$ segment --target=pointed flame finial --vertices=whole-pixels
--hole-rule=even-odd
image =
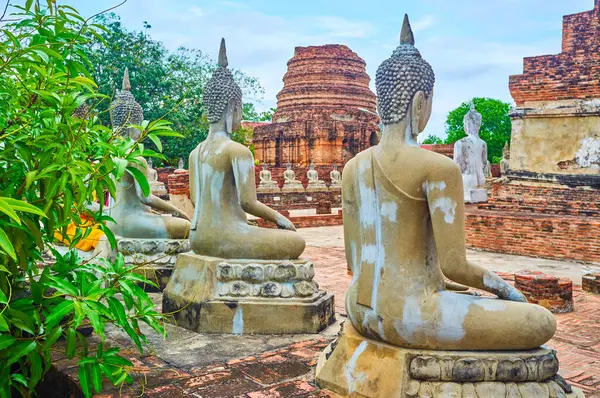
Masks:
[[[130,81],[128,67],[125,68],[125,70],[122,85],[122,90],[125,91],[129,91],[131,90],[131,86]]]
[[[228,66],[228,62],[227,58],[226,49],[225,39],[223,37],[220,45],[220,49],[218,59],[218,66],[225,68]]]
[[[406,44],[413,45],[414,47],[415,41],[412,29],[410,23],[409,18],[407,14],[405,14],[401,33],[400,38],[400,44]]]

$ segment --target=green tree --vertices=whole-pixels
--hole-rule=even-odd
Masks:
[[[485,98],[475,98],[471,101],[462,103],[459,107],[449,113],[446,123],[446,128],[447,138],[444,143],[451,144],[466,136],[464,129],[464,117],[470,109],[471,102],[474,103],[477,111],[482,114],[482,124],[480,132],[480,137],[487,143],[488,149],[488,160],[491,162],[502,157],[502,151],[506,142],[510,140],[512,125],[511,120],[509,116],[510,104],[495,99]]]
[[[51,350],[55,350],[59,339],[64,339],[67,359],[78,359],[78,378],[87,398],[101,389],[104,377],[116,386],[132,381],[128,373],[132,366],[131,362],[119,356],[119,349],[104,347],[101,342],[91,354],[80,328],[89,327],[104,341],[104,327],[110,323],[128,334],[141,351],[145,337],[138,326],[144,322],[160,334],[164,334],[162,318],[147,295],[137,284],[150,282],[135,273],[135,267],[125,265],[121,255],[113,263],[98,258],[93,264],[80,260],[74,250],[62,255],[53,249],[58,231],[66,236],[66,226],[76,224],[76,232],[71,238],[71,248],[91,232],[85,220],[92,220],[101,227],[114,248],[114,237],[105,224],[110,218],[102,213],[102,205],[105,192],[115,195],[115,183],[126,173],[132,174],[146,194],[150,191],[148,182],[136,166],[139,156],[162,157],[140,143],[149,136],[154,142],[161,136],[176,136],[165,120],[141,123],[141,140],[134,141],[102,124],[98,116],[108,98],[98,92],[89,70],[91,65],[85,50],[89,40],[101,40],[98,25],[90,25],[74,8],[51,1],[28,0],[0,26],[0,397],[30,396],[51,365]],[[54,265],[43,264],[42,253],[51,249],[57,259]],[[96,197],[100,203],[93,206]]]
[[[273,116],[276,111],[276,108],[270,108],[269,110],[261,112],[260,113],[256,111],[254,104],[250,103],[244,103],[243,106],[243,121],[259,122],[268,121],[272,121]]]
[[[441,138],[433,135],[431,135],[424,139],[422,143],[423,144],[427,145],[436,144],[443,144],[444,142],[445,141]]]
[[[199,50],[193,50],[182,47],[174,52],[167,51],[162,42],[153,40],[148,33],[152,27],[145,21],[144,30],[138,32],[125,29],[116,14],[105,14],[95,20],[108,28],[102,35],[104,41],[90,40],[86,47],[89,58],[93,66],[92,75],[99,88],[100,93],[112,97],[120,87],[124,69],[129,68],[132,84],[132,93],[143,108],[146,118],[152,120],[161,117],[167,110],[171,110],[168,117],[173,124],[173,129],[182,134],[183,138],[165,138],[163,153],[170,164],[176,165],[180,157],[186,159],[195,146],[206,138],[208,131],[208,123],[204,115],[202,96],[205,84],[216,67],[216,63]],[[234,77],[242,89],[246,99],[258,99],[264,92],[257,79],[250,77],[238,70],[233,70]],[[100,116],[105,125],[110,125],[109,112],[105,112]],[[108,110],[111,102],[107,101],[99,105],[100,110]]]

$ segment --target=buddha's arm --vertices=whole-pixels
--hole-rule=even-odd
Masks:
[[[525,297],[516,289],[491,271],[466,260],[464,197],[462,179],[459,168],[455,165],[442,169],[437,176],[427,182],[427,196],[441,271],[450,279],[464,285],[480,289],[496,294],[499,298],[515,301],[526,301]]]
[[[189,175],[190,176],[189,180],[190,198],[194,206],[196,206],[196,181],[195,181],[198,176],[195,167],[196,163],[195,160],[198,152],[198,148],[195,148],[190,154],[188,159]]]
[[[173,215],[175,217],[182,218],[189,221],[188,216],[182,211],[173,205],[151,194],[147,196],[144,196],[140,189],[136,187],[140,201],[144,204],[150,207],[155,210]]]
[[[345,249],[346,260],[351,271],[355,273],[359,271],[355,268],[359,266],[358,261],[358,251],[362,249],[357,245],[357,236],[360,230],[357,220],[359,219],[356,213],[357,208],[356,197],[354,190],[353,171],[353,163],[350,161],[346,167],[346,172],[342,177],[342,209]]]
[[[256,191],[254,165],[252,154],[248,151],[248,153],[238,153],[232,162],[233,171],[239,200],[242,208],[245,212],[268,221],[275,223],[279,228],[296,231],[294,225],[285,217],[257,200]]]

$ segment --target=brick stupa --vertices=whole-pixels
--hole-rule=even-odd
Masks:
[[[563,48],[560,54],[524,58],[524,73],[510,77],[509,87],[517,106],[511,114],[513,125],[509,168],[507,178],[494,182],[489,203],[467,209],[466,225],[467,241],[470,246],[482,249],[536,256],[600,262],[600,16],[600,0],[596,0],[593,10],[563,17]]]
[[[323,46],[297,47],[293,57],[288,63],[288,70],[283,79],[284,86],[277,96],[278,101],[277,110],[270,125],[256,126],[254,132],[255,158],[274,166],[273,174],[276,178],[279,173],[277,169],[284,166],[289,162],[293,163],[297,178],[303,179],[308,166],[313,160],[322,179],[328,177],[332,164],[336,162],[341,166],[359,152],[378,142],[379,119],[376,113],[376,97],[369,87],[370,77],[366,74],[366,62],[345,45],[325,45]]]

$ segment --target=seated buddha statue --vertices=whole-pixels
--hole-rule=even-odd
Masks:
[[[488,201],[487,191],[483,188],[486,182],[486,178],[490,172],[489,163],[487,159],[488,154],[487,149],[487,144],[479,137],[479,133],[482,122],[482,115],[476,111],[473,102],[470,109],[464,118],[464,129],[467,136],[456,142],[454,146],[454,161],[458,164],[462,174],[465,200],[467,203],[482,202]]]
[[[431,115],[435,76],[433,70],[414,45],[414,37],[406,18],[399,47],[378,68],[376,75],[379,114],[383,123],[381,143],[360,153],[345,165],[343,177],[343,217],[346,257],[354,276],[346,295],[346,309],[352,325],[363,337],[384,342],[399,347],[432,350],[530,350],[545,343],[555,334],[556,322],[552,314],[541,306],[529,304],[523,294],[492,272],[479,265],[467,260],[465,244],[465,211],[461,170],[450,158],[419,148],[416,138],[425,128]],[[449,291],[444,282],[444,276],[460,284],[492,293],[498,298],[486,298]]]
[[[286,166],[286,169],[283,174],[284,180],[283,190],[303,190],[304,188],[301,181],[295,179],[295,173],[292,168],[292,165],[289,161]]]
[[[157,170],[153,168],[153,163],[152,158],[147,159],[148,169],[148,182],[149,182],[152,194],[159,197],[168,197],[168,192],[166,188],[164,183],[158,180],[158,174]]]
[[[331,181],[330,188],[341,188],[342,178],[342,176],[338,169],[337,163],[334,162],[332,171],[330,173],[330,179]]]
[[[259,189],[264,189],[269,190],[278,189],[278,185],[277,182],[272,179],[272,175],[268,168],[267,164],[263,162],[262,167],[262,169],[259,174],[259,178],[260,180],[259,185]]]
[[[503,149],[503,155],[502,159],[500,163],[501,175],[504,176],[509,172],[510,151],[509,145],[507,141]]]
[[[143,239],[187,239],[190,227],[189,220],[184,212],[174,206],[151,193],[147,197],[143,192],[140,186],[132,175],[127,172],[116,184],[116,195],[109,210],[109,215],[117,222],[109,224],[112,232],[117,236],[124,238]],[[129,124],[140,125],[143,120],[143,113],[140,106],[135,100],[130,91],[131,86],[127,69],[123,81],[123,88],[117,96],[112,108],[115,129],[125,136],[131,139],[138,139],[141,134]],[[140,156],[137,163],[132,162],[128,165],[141,171],[149,181],[155,176],[150,173],[147,161]],[[154,211],[162,212],[168,214],[158,214]]]
[[[224,40],[222,40],[217,68],[207,83],[204,93],[204,103],[210,125],[207,139],[198,145],[191,153],[189,159],[190,181],[190,194],[195,207],[190,236],[191,247],[196,254],[231,259],[297,259],[305,249],[305,241],[295,230],[294,226],[286,217],[257,201],[253,155],[249,149],[231,139],[231,134],[241,126],[242,106],[242,91],[235,81],[228,65]],[[277,224],[280,229],[262,228],[249,225],[247,221],[247,213]]]
[[[326,184],[324,180],[319,180],[319,176],[317,170],[315,170],[315,166],[313,162],[312,161],[307,172],[308,185],[307,188],[319,189],[326,188]]]

